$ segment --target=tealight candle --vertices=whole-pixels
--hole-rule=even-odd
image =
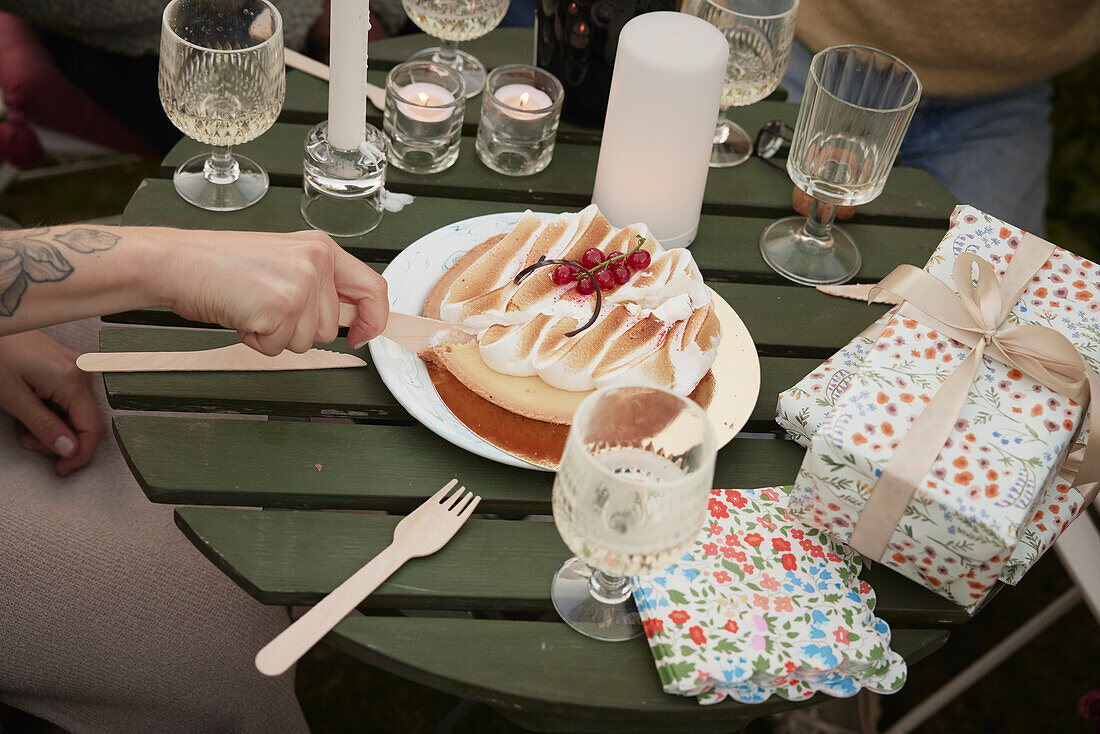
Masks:
[[[503,111],[507,114],[518,119],[535,119],[542,116],[552,104],[552,100],[546,92],[531,85],[517,83],[504,85],[494,93],[494,97],[507,106]],[[522,110],[529,113],[520,112],[516,110]]]
[[[454,102],[455,96],[443,86],[428,82],[415,82],[404,86],[399,89],[400,96],[414,105],[397,103],[402,113],[414,119],[426,122],[435,122],[443,120],[450,116],[451,112],[446,106]]]
[[[410,61],[395,67],[387,77],[387,92],[384,116],[384,129],[389,142],[388,161],[398,168],[412,173],[425,174],[442,171],[454,163],[459,153],[465,102],[465,85],[460,73],[448,67],[428,61]]]
[[[564,92],[559,81],[546,70],[524,65],[506,65],[493,70],[487,77],[475,147],[480,160],[490,169],[507,175],[524,176],[536,173],[546,168],[552,156]]]

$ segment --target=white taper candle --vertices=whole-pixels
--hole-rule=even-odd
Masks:
[[[666,247],[689,246],[697,231],[729,49],[723,34],[705,20],[678,12],[649,12],[630,20],[623,28],[619,39],[592,200],[613,225],[620,227],[637,222],[646,223],[655,237]]]
[[[328,114],[328,139],[331,145],[342,150],[357,150],[365,138],[366,106],[367,36],[370,28],[368,0],[331,0],[329,109]]]

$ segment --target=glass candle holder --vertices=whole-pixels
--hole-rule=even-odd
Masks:
[[[475,147],[480,160],[489,168],[499,173],[514,176],[526,176],[540,172],[548,166],[552,158],[563,98],[563,88],[558,79],[545,70],[525,65],[507,65],[495,69],[487,77]]]
[[[415,174],[428,174],[440,172],[454,164],[459,153],[465,105],[465,85],[462,75],[450,67],[428,61],[411,61],[399,65],[391,70],[387,78],[384,118],[384,130],[389,142],[388,161],[397,168]]]

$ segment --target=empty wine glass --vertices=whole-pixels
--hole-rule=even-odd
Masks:
[[[788,65],[793,39],[798,0],[684,0],[682,11],[703,18],[719,29],[727,39],[730,52],[710,161],[710,167],[728,167],[738,165],[749,158],[752,150],[752,140],[743,128],[725,117],[725,111],[732,106],[747,106],[765,98],[777,88]]]
[[[576,557],[569,559],[554,576],[551,593],[555,608],[566,623],[583,634],[604,641],[629,640],[642,632],[631,596],[632,586],[629,576],[662,570],[680,558],[696,538],[704,520],[713,476],[716,450],[713,429],[704,411],[694,402],[662,389],[650,387],[613,387],[598,390],[584,400],[576,411],[552,490],[553,514],[559,533]]]
[[[259,164],[249,158],[231,153],[231,147],[253,140],[272,126],[281,109],[285,94],[282,19],[276,7],[266,0],[236,0],[231,4],[200,0],[172,0],[163,11],[158,84],[161,103],[170,121],[188,137],[213,146],[212,153],[195,156],[179,165],[173,178],[177,192],[187,201],[206,210],[225,211],[242,209],[261,199],[268,189],[268,175]]]
[[[795,184],[814,198],[807,218],[787,217],[771,224],[761,235],[760,248],[764,259],[774,270],[793,281],[810,286],[845,282],[858,272],[862,259],[852,239],[844,230],[833,226],[837,206],[865,204],[880,195],[921,95],[921,84],[913,70],[896,57],[876,49],[859,46],[841,46],[824,49],[812,58],[786,167]]]
[[[406,14],[425,33],[443,41],[442,46],[425,49],[411,56],[409,60],[427,60],[453,68],[462,75],[466,86],[466,97],[470,98],[480,93],[485,86],[486,72],[484,65],[473,55],[457,49],[457,43],[482,37],[498,26],[508,9],[509,0],[402,0]]]

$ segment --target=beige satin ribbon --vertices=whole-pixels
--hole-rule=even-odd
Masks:
[[[1080,492],[1083,498],[1083,506],[1088,507],[1100,491],[1100,482],[1079,483],[1077,479],[1087,446],[1078,443],[1076,448],[1069,453],[1058,473],[1063,479]]]
[[[952,432],[985,355],[1018,370],[1065,397],[1075,400],[1087,409],[1091,394],[1100,395],[1100,380],[1065,336],[1050,328],[1032,324],[1000,328],[1027,285],[1054,251],[1054,245],[1025,233],[1002,280],[998,281],[991,264],[971,252],[960,255],[954,263],[953,276],[958,293],[924,270],[902,264],[870,290],[870,298],[884,290],[903,302],[897,317],[914,319],[973,349],[941,386],[897,447],[877,481],[848,542],[851,547],[874,559],[881,559],[915,491],[922,482]],[[1100,451],[1086,451],[1076,475],[1078,485],[1100,481]],[[1100,410],[1095,410],[1090,417],[1090,436],[1100,436]]]

